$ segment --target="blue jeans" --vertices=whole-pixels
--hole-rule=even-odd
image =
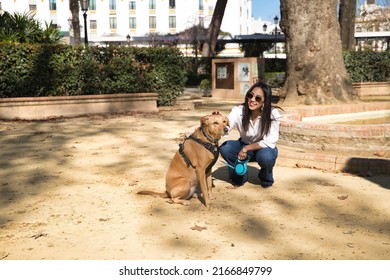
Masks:
[[[260,182],[261,186],[266,187],[270,187],[274,183],[273,172],[273,168],[275,164],[278,154],[278,150],[275,146],[275,148],[261,148],[260,150],[252,151],[248,151],[248,156],[250,156],[250,162],[255,162],[255,161],[259,164],[260,168],[258,175]],[[220,151],[221,155],[224,159],[229,165],[234,166],[238,156],[239,151],[243,148],[246,144],[239,140],[229,140],[220,145]],[[237,175],[232,168],[229,167],[229,177],[234,185],[242,185],[248,181],[248,172],[242,176]]]

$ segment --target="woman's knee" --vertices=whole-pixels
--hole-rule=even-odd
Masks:
[[[263,148],[259,150],[256,155],[256,160],[260,166],[265,167],[272,167],[276,164],[275,163],[277,156],[277,150],[275,150],[271,148]]]
[[[235,147],[239,145],[238,143],[235,143],[239,141],[231,140],[226,140],[220,147],[220,152],[223,157],[227,157],[231,156],[235,154],[237,154],[237,148],[239,151],[239,147]]]

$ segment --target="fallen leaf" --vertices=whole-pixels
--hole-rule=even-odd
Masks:
[[[382,151],[378,151],[374,152],[374,156],[375,155],[379,157],[384,157],[386,155],[385,151],[381,150]]]
[[[10,254],[11,253],[5,252],[0,252],[0,260],[6,259]]]
[[[36,239],[37,239],[41,237],[45,237],[48,235],[45,233],[41,232],[36,234],[35,234],[30,237]]]
[[[208,228],[206,227],[195,225],[195,226],[190,228],[193,230],[202,231],[202,230],[206,230]]]

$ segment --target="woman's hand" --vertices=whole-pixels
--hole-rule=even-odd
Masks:
[[[238,159],[241,160],[245,160],[247,157],[247,152],[244,152],[242,149],[238,154]]]

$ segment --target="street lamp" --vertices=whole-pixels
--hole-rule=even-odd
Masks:
[[[130,37],[129,33],[126,37],[128,45],[129,47],[130,45],[131,35]]]
[[[85,13],[83,13],[84,21],[85,44],[87,47],[88,43],[87,26],[87,13],[89,5],[89,0],[81,0],[80,2],[81,6],[81,10]]]
[[[263,32],[266,33],[267,29],[267,24],[264,23],[263,28]]]
[[[277,57],[277,50],[276,46],[277,42],[277,27],[279,20],[280,19],[276,16],[274,17],[275,31],[275,60]]]

